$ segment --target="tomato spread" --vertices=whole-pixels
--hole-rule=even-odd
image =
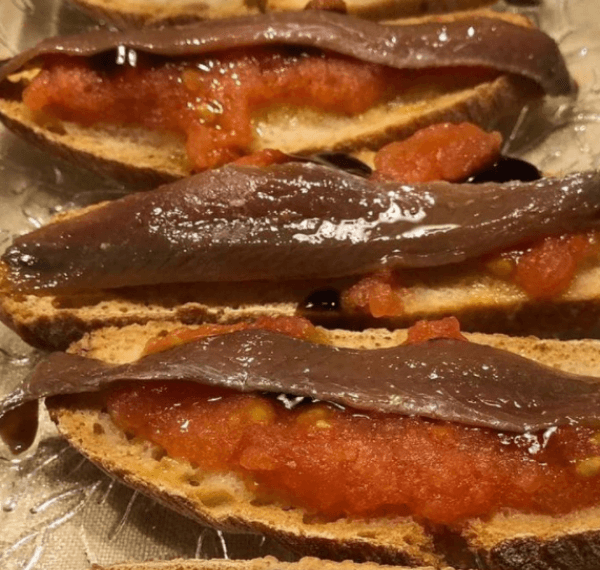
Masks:
[[[529,298],[542,300],[555,298],[567,290],[579,269],[587,262],[596,261],[600,253],[597,232],[589,232],[585,234],[574,234],[548,237],[525,248],[515,248],[485,259],[484,264],[486,271],[500,278],[516,284],[526,293]],[[368,314],[376,318],[402,316],[404,308],[402,299],[408,289],[401,284],[401,272],[386,270],[365,277],[341,293],[341,304],[345,311]]]
[[[391,180],[408,183],[417,183],[441,180],[452,182],[459,182],[491,166],[499,158],[502,138],[499,132],[487,133],[475,125],[468,123],[455,124],[449,123],[439,123],[420,130],[406,140],[391,143],[379,150],[374,159],[376,169],[371,177],[375,180]]]
[[[390,92],[402,72],[335,54],[313,53],[271,48],[253,48],[242,50],[231,50],[212,56],[205,56],[186,63],[175,61],[159,64],[138,60],[137,65],[112,73],[96,69],[86,62],[71,58],[59,58],[41,72],[24,91],[23,101],[32,110],[85,125],[98,123],[133,124],[174,132],[186,136],[189,160],[196,171],[234,160],[247,152],[253,141],[252,115],[273,105],[311,107],[330,112],[349,115],[364,112]]]
[[[600,433],[584,427],[551,428],[540,434],[504,434],[491,430],[390,414],[357,412],[321,403],[299,405],[289,410],[272,398],[189,383],[134,384],[111,391],[108,397],[108,411],[119,428],[161,446],[169,456],[189,461],[206,472],[237,472],[260,499],[284,501],[329,519],[344,516],[410,515],[437,523],[457,525],[469,517],[486,516],[505,508],[528,513],[560,514],[597,504],[600,499]]]
[[[342,292],[340,301],[344,310],[351,312],[367,313],[376,318],[399,315],[403,314],[404,306],[402,300],[404,292],[398,274],[391,270],[384,270],[375,274],[367,276],[360,280],[354,285]]]
[[[408,329],[405,344],[417,344],[431,339],[446,338],[461,340],[468,340],[460,333],[460,323],[456,317],[448,317],[437,320],[431,321],[422,320],[417,322]]]
[[[506,277],[521,287],[531,299],[550,299],[559,295],[567,290],[580,266],[587,261],[597,259],[599,252],[597,232],[590,232],[586,234],[574,234],[547,238],[522,250],[513,250],[502,254],[487,263],[487,269],[501,277]]]

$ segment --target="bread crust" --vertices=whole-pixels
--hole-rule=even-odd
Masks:
[[[81,452],[109,473],[185,515],[226,530],[263,533],[274,537],[301,553],[337,559],[371,560],[384,563],[443,566],[456,554],[448,552],[434,538],[439,529],[432,534],[410,518],[366,520],[342,520],[325,523],[306,517],[301,510],[282,505],[258,503],[236,478],[205,475],[186,462],[169,458],[158,448],[150,443],[128,438],[116,428],[103,409],[103,398],[98,394],[53,397],[46,401],[51,415],[61,433]],[[546,570],[596,568],[600,562],[600,507],[593,507],[560,517],[501,512],[487,520],[477,519],[468,522],[458,531],[469,552],[462,554],[482,568],[509,570],[540,568]],[[503,348],[552,366],[576,373],[600,376],[600,341],[560,341],[469,334],[469,340]],[[175,325],[167,323],[153,323],[144,327],[136,326],[125,329],[109,329],[90,335],[69,351],[113,362],[126,362],[137,359],[146,339]],[[407,332],[372,330],[359,333],[336,331],[329,333],[335,345],[368,348],[388,346],[402,342]],[[577,360],[570,357],[575,349],[578,354]]]
[[[138,0],[125,2],[121,0],[70,0],[74,4],[94,17],[109,21],[115,25],[123,28],[134,26],[155,25],[160,22],[178,22],[199,19],[216,19],[272,11],[296,11],[304,9],[309,0],[206,0],[202,1],[186,0],[163,2],[148,0]],[[494,0],[345,0],[348,13],[365,18],[379,20],[430,13],[446,12],[473,8],[493,3]]]
[[[206,322],[225,323],[251,319],[261,315],[286,316],[298,314],[306,298],[314,291],[326,288],[343,289],[351,283],[349,279],[326,282],[248,282],[242,287],[237,284],[186,284],[140,287],[83,294],[64,295],[48,293],[23,294],[12,291],[0,264],[0,320],[30,344],[43,349],[62,350],[88,332],[107,326],[121,326],[159,321],[190,324]],[[412,283],[403,291],[404,313],[398,317],[381,319],[353,314],[328,313],[310,314],[311,319],[329,327],[338,326],[349,328],[387,327],[393,329],[408,326],[417,320],[456,316],[464,330],[516,334],[532,334],[549,337],[561,332],[562,336],[592,335],[600,317],[600,292],[596,284],[600,281],[600,267],[589,267],[578,272],[569,289],[558,297],[549,301],[538,301],[531,299],[515,285],[473,269],[448,274],[442,277],[440,272],[430,272],[430,279]]]
[[[137,27],[162,23],[174,23],[190,21],[201,19],[216,19],[260,13],[262,0],[173,0],[161,2],[149,0],[71,0],[72,3],[95,18],[108,21],[120,28]]]
[[[532,537],[521,538],[504,541],[494,546],[490,552],[484,552],[483,557],[486,562],[486,569],[509,570],[520,568],[530,560],[538,560],[536,569],[543,570],[588,570],[597,566],[600,554],[600,531],[589,531],[565,536],[544,542],[539,541]]]

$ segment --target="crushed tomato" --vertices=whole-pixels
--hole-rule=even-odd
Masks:
[[[394,181],[406,183],[420,183],[439,180],[451,182],[459,182],[491,166],[500,156],[502,138],[499,132],[487,133],[472,123],[438,123],[422,129],[403,141],[392,142],[378,151],[374,158],[375,168],[371,178],[380,181]]]
[[[406,515],[448,525],[458,525],[467,518],[486,516],[505,508],[528,513],[560,514],[595,505],[600,501],[600,433],[584,427],[562,427],[539,434],[504,434],[485,429],[390,414],[357,412],[350,409],[341,410],[322,403],[301,405],[290,411],[272,398],[189,383],[142,383],[113,390],[108,397],[108,410],[115,423],[126,432],[161,446],[169,456],[186,460],[208,472],[236,472],[261,499],[279,501],[304,508],[323,517]]]
[[[344,311],[369,314],[376,318],[387,317],[401,315],[405,309],[402,299],[405,290],[402,286],[398,274],[390,269],[386,269],[372,275],[367,276],[361,279],[354,285],[342,292],[340,301]]]
[[[418,321],[407,330],[407,338],[404,344],[418,344],[430,340],[443,338],[467,341],[466,337],[460,333],[460,323],[456,317],[451,316],[436,320],[431,321],[423,320]]]
[[[553,237],[549,237],[533,245],[523,252],[509,252],[501,256],[504,261],[509,260],[512,268],[511,279],[525,291],[529,297],[537,299],[550,299],[559,295],[568,289],[581,263],[598,255],[597,237],[593,231],[588,234],[576,234]]]
[[[383,98],[392,88],[397,90],[402,72],[335,54],[318,54],[273,48],[251,48],[202,57],[187,63],[173,61],[157,64],[143,61],[139,53],[137,65],[112,72],[103,72],[76,58],[57,57],[47,65],[24,91],[22,100],[34,112],[43,112],[54,117],[87,125],[98,123],[141,125],[150,128],[170,131],[186,136],[188,157],[194,170],[200,170],[230,162],[247,153],[253,141],[252,114],[273,105],[310,107],[339,114],[353,115],[364,112]]]

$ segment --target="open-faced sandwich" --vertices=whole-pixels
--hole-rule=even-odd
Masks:
[[[274,11],[299,11],[314,7],[342,12],[369,19],[387,19],[429,13],[435,13],[469,9],[488,4],[492,4],[494,0],[206,0],[202,2],[186,0],[70,0],[75,4],[92,15],[109,21],[120,27],[155,25],[164,22],[178,22],[202,19],[223,18]]]
[[[558,341],[461,334],[455,320],[417,324],[408,331],[351,333],[318,329],[301,319],[281,318],[230,326],[180,327],[168,322],[98,330],[71,347],[68,353],[54,353],[18,388],[1,403],[0,414],[42,396],[59,430],[77,449],[108,472],[184,514],[226,530],[258,532],[274,536],[300,552],[337,559],[372,560],[396,564],[493,568],[592,569],[600,564],[599,484],[600,348],[598,341]]]
[[[100,327],[160,320],[192,322],[232,322],[258,315],[293,315],[317,306],[310,315],[354,327],[379,322],[398,327],[424,318],[458,315],[466,330],[519,330],[549,335],[556,331],[588,325],[597,318],[599,305],[597,228],[600,220],[600,173],[593,171],[531,181],[471,183],[386,181],[375,173],[369,178],[313,163],[291,162],[267,167],[225,166],[146,192],[63,214],[46,226],[15,239],[2,257],[0,318],[31,344],[44,348],[63,349],[87,331]],[[499,144],[496,135],[479,133],[491,146]]]
[[[312,10],[299,13],[279,13],[125,32],[97,31],[75,36],[49,39],[8,61],[0,69],[0,118],[12,130],[78,163],[127,180],[148,183],[170,180],[232,161],[253,152],[270,149],[297,154],[309,154],[324,150],[366,154],[433,122],[468,120],[488,127],[543,95],[570,95],[576,90],[555,42],[520,16],[485,11],[427,18],[406,24],[383,25],[327,11]]]

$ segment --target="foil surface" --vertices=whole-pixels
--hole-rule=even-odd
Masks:
[[[247,558],[271,554],[285,560],[293,560],[295,555],[274,542],[259,536],[229,535],[203,527],[176,514],[116,482],[79,455],[59,438],[45,413],[41,411],[41,428],[35,445],[23,456],[15,457],[0,446],[0,565],[3,570],[85,570],[94,563],[107,564],[130,560],[206,557]],[[524,109],[510,137],[506,140],[505,151],[529,160],[544,172],[563,173],[600,167],[600,81],[598,69],[600,61],[600,21],[597,17],[597,0],[543,0],[539,6],[521,8],[501,2],[496,7],[501,10],[517,10],[529,16],[558,41],[581,91],[577,101],[561,98],[549,100],[541,106]],[[125,194],[125,189],[114,182],[86,172],[32,148],[0,126],[0,251],[4,250],[15,236],[39,226],[53,214],[74,205],[80,206]],[[0,0],[0,59],[7,58],[51,35],[79,32],[97,24],[63,0]],[[0,324],[0,397],[9,392],[42,356]]]

